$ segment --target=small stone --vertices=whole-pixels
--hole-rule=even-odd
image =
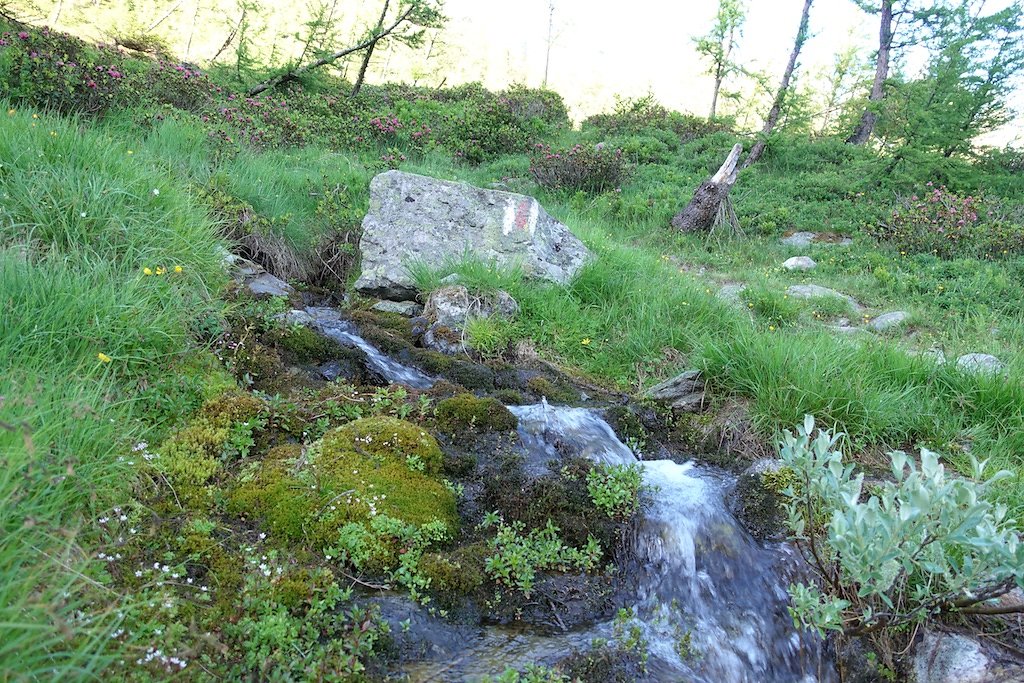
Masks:
[[[372,306],[372,310],[389,313],[394,313],[412,318],[421,314],[423,310],[423,306],[411,301],[403,301],[399,302],[383,300]]]
[[[958,356],[956,362],[957,368],[962,371],[967,373],[974,374],[993,375],[1001,373],[1005,370],[1005,366],[997,357],[988,354],[974,353]]]
[[[286,297],[293,293],[294,289],[284,281],[268,273],[264,273],[250,281],[246,285],[252,294],[259,296],[275,296]]]
[[[815,261],[809,257],[805,256],[798,256],[787,259],[783,264],[783,268],[789,271],[806,271],[815,268],[817,265]]]
[[[793,246],[803,248],[810,246],[817,234],[813,232],[805,231],[801,231],[799,232],[795,232],[781,239],[781,243],[789,246]]]
[[[509,318],[515,317],[519,312],[519,305],[508,293],[500,290],[492,294],[473,294],[463,285],[444,286],[430,294],[423,314],[429,319],[444,327],[460,327],[470,318],[500,317]]]
[[[984,683],[995,680],[997,666],[985,652],[979,642],[963,635],[929,630],[925,630],[923,640],[916,646],[913,662],[916,683]],[[1010,678],[1001,680],[1015,680]]]
[[[274,317],[289,325],[296,325],[311,326],[315,321],[314,316],[306,311],[297,309],[286,312]]]
[[[434,350],[446,355],[459,355],[467,352],[464,335],[461,330],[435,322],[422,334],[421,343],[423,347]]]
[[[741,302],[740,294],[746,289],[746,285],[735,283],[727,284],[720,288],[716,295],[716,297],[731,304],[739,305]]]
[[[858,302],[851,295],[844,294],[832,289],[813,284],[796,284],[787,288],[786,293],[791,297],[804,299],[808,298],[827,297],[833,297],[846,300],[856,311],[862,308]]]
[[[645,397],[659,401],[666,405],[675,413],[694,413],[699,412],[706,406],[705,383],[699,370],[688,370],[676,376],[652,387],[645,392]]]
[[[909,316],[908,312],[900,311],[894,311],[879,315],[870,322],[868,327],[877,332],[882,332],[890,330],[900,326],[906,321]]]

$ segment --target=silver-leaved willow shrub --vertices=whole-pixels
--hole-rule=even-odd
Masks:
[[[919,462],[901,451],[890,453],[892,478],[864,490],[864,476],[834,448],[841,435],[820,430],[814,435],[814,419],[808,415],[795,434],[786,432],[781,442],[780,457],[795,473],[795,483],[784,491],[790,531],[819,577],[820,583],[790,585],[792,615],[797,624],[822,634],[829,629],[858,635],[911,622],[919,622],[948,611],[985,612],[992,600],[1018,586],[1024,587],[1024,547],[1004,506],[990,503],[984,497],[994,483],[1011,475],[1004,470],[984,480],[985,463],[971,458],[973,480],[947,474],[935,453],[922,448]]]

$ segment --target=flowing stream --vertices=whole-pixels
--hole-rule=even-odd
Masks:
[[[366,355],[370,367],[390,383],[401,384],[418,389],[430,388],[436,381],[417,369],[401,364],[388,356],[357,334],[355,324],[343,319],[337,309],[312,307],[305,310],[312,318],[312,326],[322,334],[347,347],[357,348]]]
[[[632,587],[625,601],[642,633],[649,656],[646,680],[710,683],[831,683],[838,678],[818,639],[796,630],[788,613],[786,585],[799,573],[799,562],[785,544],[761,545],[750,537],[723,503],[734,478],[714,469],[667,460],[641,461],[649,499],[633,547],[635,561],[627,569]],[[567,633],[546,636],[526,628],[472,627],[451,628],[446,646],[437,645],[434,655],[405,669],[413,681],[470,681],[533,663],[552,663],[575,649],[585,649],[594,638],[613,638],[617,626],[609,621]],[[518,432],[528,473],[536,477],[567,451],[613,466],[640,462],[596,410],[548,405],[545,400],[541,404],[508,407],[519,419]],[[343,344],[363,350],[372,366],[388,381],[425,389],[433,384],[433,379],[388,357],[364,339],[332,309],[308,309],[318,330]],[[444,627],[440,622],[434,624],[438,642],[445,640]]]

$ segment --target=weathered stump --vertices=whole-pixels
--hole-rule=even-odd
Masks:
[[[736,180],[738,159],[743,145],[736,143],[725,161],[717,172],[698,187],[688,205],[671,220],[672,227],[684,232],[701,232],[710,233],[719,221],[724,217],[731,223],[734,217],[726,201],[729,193]],[[723,205],[727,209],[722,216]]]

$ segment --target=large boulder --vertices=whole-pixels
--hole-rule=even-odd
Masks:
[[[567,284],[592,254],[564,225],[546,213],[536,200],[527,196],[496,190],[490,190],[398,171],[389,171],[375,176],[370,185],[370,209],[363,222],[363,232],[360,242],[362,273],[354,287],[365,295],[400,301],[415,299],[416,287],[407,267],[415,263],[436,269],[467,254],[503,266],[519,266],[527,276]]]

